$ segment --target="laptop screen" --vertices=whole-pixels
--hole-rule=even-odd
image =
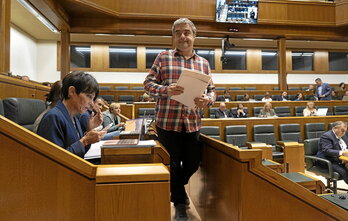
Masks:
[[[326,116],[328,109],[329,108],[318,108],[317,112],[317,116]]]

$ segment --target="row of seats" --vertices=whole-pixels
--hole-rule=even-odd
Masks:
[[[36,99],[22,98],[7,98],[3,100],[0,100],[0,114],[12,121],[32,131],[34,128],[34,123],[36,119],[46,108],[44,101]]]
[[[226,142],[241,148],[245,148],[248,141],[247,134],[247,125],[232,125],[225,127],[225,140]],[[263,125],[253,125],[253,142],[265,143],[276,147],[276,138],[274,130],[274,125],[270,124]],[[303,139],[301,135],[300,124],[294,124],[279,124],[280,141],[289,141],[298,142],[302,143]],[[320,138],[321,135],[326,132],[325,123],[305,123],[305,139]],[[203,126],[200,132],[213,138],[221,140],[220,133],[220,128],[217,126]],[[332,129],[333,123],[330,123],[329,127]]]
[[[256,101],[262,101],[262,97],[263,99],[265,95],[263,94],[256,94],[253,96],[250,95],[250,99],[254,99]],[[244,97],[244,95],[236,95],[235,98],[231,96],[229,96],[229,99],[232,100],[239,101],[243,101]],[[309,100],[307,101],[314,100],[315,100],[314,95],[304,95],[304,100]],[[277,101],[281,95],[273,95],[271,96],[272,100]],[[291,101],[296,99],[296,95],[288,95],[288,99]],[[217,98],[217,100],[221,100],[223,97],[224,99],[223,95],[218,95]]]
[[[124,103],[131,104],[135,102],[135,96],[131,95],[119,95],[118,100],[119,103]],[[110,104],[110,103],[115,102],[115,96],[113,95],[100,95],[100,97],[101,97]],[[143,100],[142,99],[142,96],[140,96],[140,100],[139,101]]]
[[[116,86],[115,88],[114,86],[114,90],[129,90],[129,87],[127,86]],[[113,88],[110,86],[100,86],[99,89],[102,90],[113,90]],[[144,90],[144,87],[132,87],[131,90]]]
[[[238,87],[230,87],[229,90],[233,91],[234,90],[257,90],[256,87],[244,87],[246,88]],[[301,90],[305,91],[309,88],[307,87],[289,87],[288,90],[296,90],[300,91]],[[226,87],[225,87],[216,87],[215,90],[219,91],[223,91],[228,89]],[[279,90],[279,87],[273,87],[273,90]]]
[[[333,115],[348,115],[348,105],[342,105],[338,106],[334,106],[332,112],[330,106],[317,106],[317,108],[328,108],[328,111],[326,115],[330,116]],[[274,107],[275,113],[276,111],[277,116],[282,117],[290,117],[291,115],[290,107],[288,106],[277,106],[279,107]],[[295,109],[295,116],[303,116],[303,110],[307,107],[303,106],[296,106]],[[209,109],[209,117],[211,118],[215,118],[215,115],[216,111],[220,108],[216,107],[212,107],[210,108]],[[256,117],[259,115],[260,111],[263,107],[254,107],[253,110],[253,116]],[[233,112],[238,108],[231,108],[232,113]],[[248,111],[248,107],[244,107],[244,111]]]

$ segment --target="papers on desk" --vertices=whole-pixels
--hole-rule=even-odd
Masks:
[[[92,144],[88,152],[85,154],[84,159],[90,159],[101,158],[101,149],[105,141],[102,141]],[[117,148],[128,148],[147,147],[152,147],[156,145],[155,141],[153,140],[142,140],[144,141],[139,141],[139,143],[135,145],[126,146],[126,145],[122,147],[114,147]]]
[[[211,80],[211,76],[202,73],[194,70],[184,69],[183,70],[177,82],[177,85],[183,87],[185,92],[179,95],[174,95],[170,98],[174,100],[175,100],[187,106],[192,109],[196,108],[195,107],[194,99],[201,96],[203,94],[207,87],[210,80]]]

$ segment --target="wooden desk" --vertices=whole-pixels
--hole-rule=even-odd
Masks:
[[[281,164],[271,160],[267,159],[263,159],[262,162],[263,165],[268,167],[277,172],[278,173],[283,173],[284,171],[284,166]]]
[[[168,153],[162,145],[157,141],[155,147],[142,147],[108,148],[101,148],[101,164],[126,164],[130,162],[135,163],[162,163],[165,165],[170,165],[170,158]]]
[[[312,191],[317,194],[322,194],[325,190],[325,186],[322,182],[322,181],[314,177],[313,177],[301,172],[296,172],[298,173],[282,173],[281,175],[291,180]]]
[[[340,156],[339,158],[340,160],[348,162],[348,156]]]

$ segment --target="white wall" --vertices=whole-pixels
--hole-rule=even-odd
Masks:
[[[54,82],[58,80],[60,80],[60,72],[57,71],[57,42],[55,41],[39,41],[37,45],[37,53],[38,51],[37,58],[37,64],[36,62],[37,68],[37,81],[42,82],[48,81],[49,82]]]
[[[289,74],[287,77],[287,83],[290,84],[315,84],[315,79],[317,78],[321,78],[323,82],[325,82],[331,84],[338,84],[342,82],[348,82],[348,75],[344,74],[298,74]]]
[[[30,79],[35,80],[37,79],[37,44],[35,40],[27,34],[19,29],[11,25],[11,29],[10,36],[11,36],[10,43],[10,70],[13,75],[26,75],[30,77]]]

